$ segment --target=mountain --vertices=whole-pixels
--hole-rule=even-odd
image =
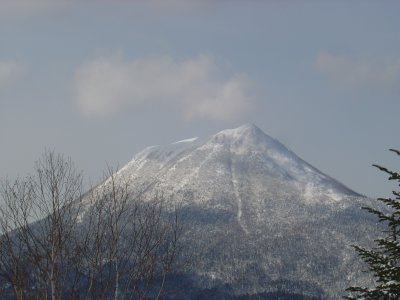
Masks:
[[[141,189],[148,198],[161,193],[166,200],[165,207],[171,211],[177,209],[185,231],[183,242],[186,251],[193,259],[192,270],[184,275],[190,286],[181,297],[189,299],[270,299],[289,299],[339,299],[344,293],[344,289],[351,284],[364,283],[369,279],[362,272],[362,266],[350,245],[369,243],[378,232],[375,220],[362,210],[360,206],[373,205],[372,200],[360,195],[303,160],[279,142],[251,123],[237,128],[225,130],[206,138],[194,138],[180,141],[169,145],[148,147],[138,154],[116,174],[132,179],[132,189]]]

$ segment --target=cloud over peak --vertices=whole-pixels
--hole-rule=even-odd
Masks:
[[[217,65],[211,57],[204,55],[199,55],[198,57],[179,61],[167,56],[129,60],[119,56],[98,58],[81,65],[76,72],[75,81],[76,100],[79,111],[86,117],[107,117],[115,114],[124,109],[140,109],[141,105],[150,103],[154,105],[165,104],[179,111],[185,119],[203,119],[230,120],[240,116],[250,110],[252,100],[248,93],[251,83],[250,79],[244,74],[232,74],[226,78],[220,77]]]

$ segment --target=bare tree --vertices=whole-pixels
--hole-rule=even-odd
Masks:
[[[154,197],[146,200],[140,189],[133,189],[130,180],[115,172],[109,167],[104,183],[90,193],[91,205],[86,215],[88,227],[93,231],[90,241],[86,243],[88,256],[86,260],[92,271],[88,273],[91,297],[98,299],[130,299],[134,297],[138,299],[143,299],[151,292],[153,298],[159,298],[163,290],[166,276],[172,271],[172,267],[178,255],[178,241],[181,235],[181,228],[175,211],[169,214],[164,209],[164,202],[162,197]]]
[[[51,151],[47,151],[37,162],[34,175],[24,179],[18,179],[12,184],[8,181],[4,182],[1,194],[4,202],[0,211],[1,215],[1,228],[3,232],[2,236],[0,269],[2,274],[13,287],[17,299],[22,299],[28,294],[35,298],[56,300],[62,298],[66,286],[72,290],[69,266],[75,261],[78,254],[75,239],[75,231],[78,221],[82,191],[82,175],[76,171],[71,161]],[[14,271],[6,266],[11,261],[14,267]]]
[[[0,208],[0,279],[12,288],[13,298],[20,300],[27,299],[144,299],[148,297],[159,299],[163,291],[166,277],[171,273],[179,251],[178,241],[181,235],[181,229],[176,212],[165,210],[163,197],[156,196],[147,199],[141,191],[133,188],[129,179],[109,168],[104,182],[82,196],[82,177],[70,160],[48,150],[37,163],[34,175],[11,182],[5,179],[0,193],[3,203]]]
[[[141,189],[133,189],[131,181],[109,167],[104,183],[82,195],[82,177],[70,160],[48,150],[37,163],[34,174],[26,178],[13,181],[5,180],[0,189],[2,204],[0,208],[0,277],[2,298],[25,299],[144,299],[148,297],[158,299],[162,294],[167,276],[171,273],[179,251],[178,244],[182,229],[179,223],[176,211],[166,209],[164,198],[159,196],[146,197]]]
[[[8,283],[12,288],[15,298],[19,300],[26,298],[27,294],[26,287],[29,281],[29,264],[27,254],[27,249],[22,240],[22,233],[25,229],[21,225],[30,208],[31,188],[27,181],[16,180],[14,183],[4,182],[2,189],[2,198],[3,202],[0,208],[0,229],[2,234],[0,238],[0,273],[3,283]]]

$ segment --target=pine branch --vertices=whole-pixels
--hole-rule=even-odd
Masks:
[[[389,149],[389,151],[391,151],[397,154],[398,155],[400,155],[400,151],[395,149]]]
[[[386,168],[379,165],[374,164],[371,166],[373,166],[386,173],[392,175],[389,178],[389,180],[399,180],[400,178],[400,173],[391,171]]]

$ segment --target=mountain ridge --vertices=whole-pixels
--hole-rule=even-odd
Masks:
[[[231,296],[283,293],[300,294],[311,298],[330,299],[340,298],[348,284],[349,277],[360,283],[369,282],[367,276],[361,272],[362,267],[350,245],[370,242],[376,235],[377,229],[376,222],[359,207],[373,204],[371,200],[353,191],[338,181],[320,171],[299,157],[277,140],[269,136],[253,124],[246,124],[237,128],[224,130],[205,138],[188,139],[162,146],[151,146],[136,154],[132,160],[115,174],[129,179],[133,189],[141,190],[144,196],[150,199],[161,195],[165,200],[165,208],[171,212],[177,209],[185,230],[183,244],[189,256],[199,257],[190,273],[193,285],[188,299],[192,299],[198,290],[222,290]]]
[[[132,173],[133,177],[136,172],[141,170],[144,166],[150,162],[154,164],[159,163],[159,171],[155,177],[163,177],[163,171],[168,172],[168,168],[174,168],[178,164],[189,158],[194,152],[206,149],[211,149],[223,145],[227,147],[231,155],[264,155],[263,160],[269,162],[271,170],[295,180],[309,183],[314,180],[316,184],[326,181],[330,182],[331,188],[336,188],[348,195],[361,197],[362,195],[352,190],[302,159],[277,140],[264,133],[263,131],[253,124],[247,123],[237,128],[224,130],[206,138],[195,138],[187,139],[162,146],[158,145],[148,147],[140,152],[120,170],[120,173]],[[313,189],[310,185],[308,193]]]

